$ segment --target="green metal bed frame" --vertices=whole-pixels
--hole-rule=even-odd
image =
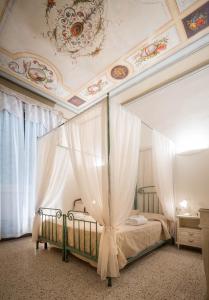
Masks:
[[[40,233],[36,245],[37,250],[39,247],[39,242],[44,243],[44,249],[47,249],[47,243],[56,246],[62,250],[62,257],[63,261],[69,261],[69,254],[74,253],[86,258],[91,261],[97,262],[98,260],[99,247],[98,230],[98,223],[95,221],[83,219],[75,216],[82,211],[70,210],[65,214],[59,209],[45,208],[39,208],[38,213],[41,220]],[[154,186],[146,186],[148,187],[143,187],[136,190],[140,197],[139,201],[144,212],[161,213],[162,210],[156,193],[154,190]],[[171,240],[161,240],[142,251],[135,256],[127,258],[128,264],[148,254],[155,249],[170,241]],[[68,243],[69,228],[71,228],[73,235],[73,246]],[[58,225],[62,225],[62,240],[58,240]],[[93,253],[92,244],[92,234],[95,234],[95,243],[94,245],[95,253]],[[112,286],[112,278],[107,277],[108,286]],[[82,250],[81,243],[81,237],[83,231],[83,237],[84,245]],[[137,194],[134,208],[137,209]],[[87,243],[88,239],[86,239],[87,231],[89,235],[89,242]],[[78,199],[74,201],[74,206],[77,201],[82,199]],[[83,211],[83,213],[88,215],[88,213]]]

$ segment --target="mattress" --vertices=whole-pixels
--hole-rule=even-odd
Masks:
[[[118,257],[119,267],[122,268],[127,264],[127,259],[135,256],[140,252],[162,240],[165,240],[170,238],[168,231],[167,224],[164,216],[153,214],[144,214],[148,219],[147,223],[139,226],[135,226],[123,224],[116,229],[116,239],[118,251]],[[92,256],[96,256],[97,252],[96,244],[99,243],[103,228],[103,227],[97,224],[97,236],[96,233],[96,227],[95,223],[89,223],[88,218],[84,218],[85,222],[78,218],[78,220],[74,220],[74,226],[72,221],[67,220],[67,246],[70,247],[75,248],[81,252],[84,252]],[[47,239],[53,240],[57,239],[58,242],[62,243],[62,223],[55,224],[47,220],[43,225],[43,232],[46,232]],[[89,260],[87,258],[72,252],[74,254],[80,258],[92,264],[90,265],[96,266],[96,263]],[[57,233],[55,232],[57,227]],[[90,221],[92,221],[90,216]]]

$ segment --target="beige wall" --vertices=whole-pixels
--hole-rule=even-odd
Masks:
[[[188,201],[189,207],[192,213],[197,213],[200,208],[209,208],[209,149],[205,150],[187,153],[177,154],[176,156],[174,168],[174,187],[176,203],[176,206],[179,206],[179,202],[185,199]],[[145,129],[142,135],[142,140],[141,142],[142,148],[140,152],[140,163],[138,185],[141,186],[154,185],[152,172],[151,133],[151,129]]]
[[[200,207],[205,208],[209,208],[209,149],[204,150],[194,153],[180,154],[176,156],[175,165],[175,192],[176,204],[178,205],[181,200],[186,199],[192,212],[196,213]]]

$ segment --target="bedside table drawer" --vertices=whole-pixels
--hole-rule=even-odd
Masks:
[[[200,247],[201,249],[201,238],[200,231],[198,230],[189,230],[179,229],[177,232],[177,240],[179,244],[187,245],[196,247]]]

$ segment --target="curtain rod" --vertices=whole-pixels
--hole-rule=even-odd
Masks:
[[[147,127],[152,130],[154,130],[154,128],[153,128],[145,122],[142,120],[140,121]]]
[[[106,99],[104,97],[103,99],[91,106],[84,110],[78,114],[77,114],[68,120],[59,125],[43,135],[39,137],[36,138],[38,139],[42,139],[40,138],[44,137],[49,134],[53,131],[58,129],[60,127],[65,125],[69,122],[71,121],[85,112],[89,110],[93,107],[94,107]],[[140,121],[147,127],[152,130],[154,130],[151,126],[142,120]],[[106,100],[107,98],[109,102],[110,100],[109,93],[107,93]]]
[[[45,134],[39,137],[36,138],[41,139],[43,137],[44,137],[49,134],[53,131],[58,129],[60,127],[67,124],[67,123],[71,121],[82,114],[94,107],[100,103],[106,99],[104,98],[103,99],[91,106],[90,106],[84,110],[74,116],[61,124],[56,127],[55,127],[51,130]],[[108,96],[106,96],[106,98],[107,100]]]

